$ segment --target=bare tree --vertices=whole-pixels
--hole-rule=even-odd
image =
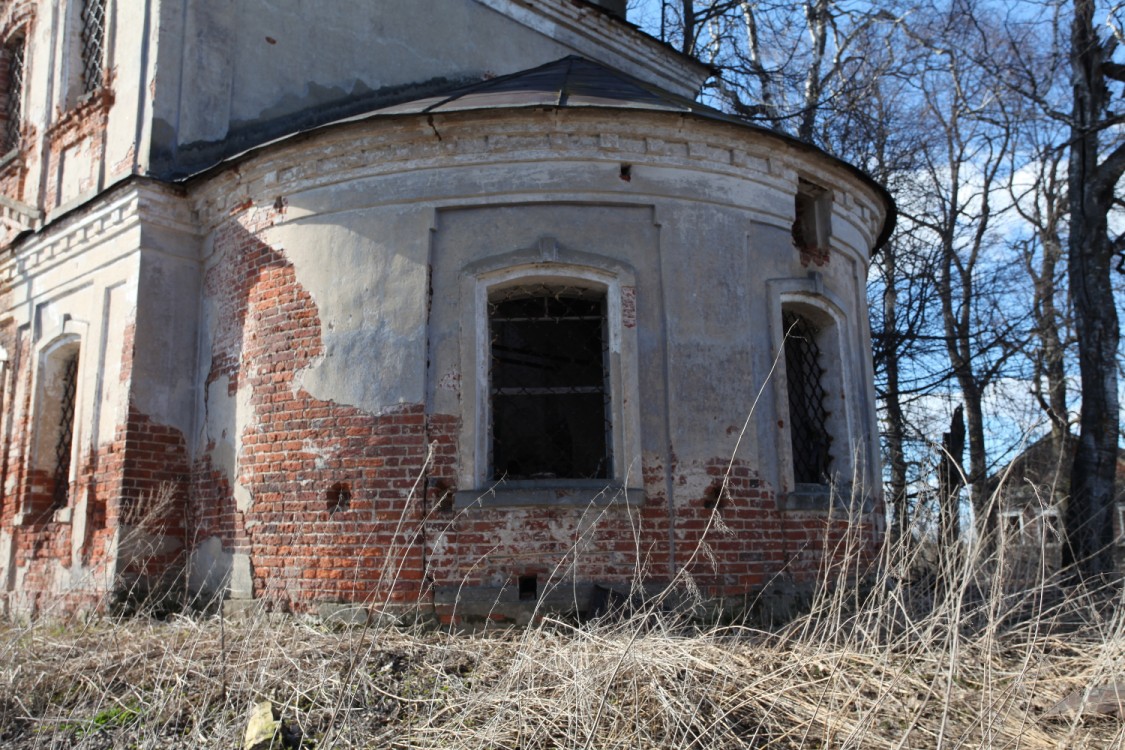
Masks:
[[[887,9],[888,3],[808,0],[798,4],[778,0],[681,0],[666,7],[666,38],[684,50],[691,50],[716,67],[718,74],[712,85],[712,92],[728,110],[811,142],[820,142],[818,129],[826,115],[835,111],[834,99],[878,78],[854,75],[861,66],[870,67],[872,58],[858,48],[872,36],[891,32],[896,17]],[[875,57],[884,62],[889,57],[881,54]]]
[[[1075,563],[1082,578],[1091,579],[1109,575],[1113,569],[1111,516],[1118,451],[1119,417],[1117,359],[1120,331],[1111,278],[1112,258],[1125,247],[1125,237],[1110,238],[1107,216],[1116,203],[1115,190],[1125,170],[1125,143],[1107,143],[1106,131],[1120,122],[1120,117],[1109,111],[1109,83],[1125,80],[1125,67],[1111,59],[1118,46],[1118,36],[1099,34],[1094,25],[1094,0],[1074,0],[1069,50],[1073,99],[1071,111],[1068,174],[1070,223],[1068,240],[1069,288],[1074,307],[1074,325],[1077,338],[1082,396],[1079,438],[1070,481],[1071,495],[1067,506],[1064,563]]]
[[[1003,26],[977,10],[977,0],[905,0],[888,2],[814,0],[792,3],[777,0],[667,0],[667,37],[682,49],[697,53],[718,69],[707,99],[734,113],[810,141],[863,168],[892,189],[900,208],[899,229],[874,260],[870,287],[877,376],[888,468],[888,497],[893,506],[892,529],[902,535],[910,525],[911,490],[917,491],[923,451],[910,448],[935,431],[921,426],[919,405],[939,395],[948,400],[954,391],[963,405],[971,496],[979,520],[993,527],[986,488],[992,455],[1004,452],[988,445],[986,394],[1028,353],[1045,402],[1066,416],[1064,340],[1060,328],[1057,244],[1042,250],[1052,234],[1059,241],[1057,204],[1035,219],[1040,222],[1020,263],[1012,263],[1011,244],[996,214],[1010,210],[1015,153],[1024,154],[1012,90],[995,76],[993,67],[1006,65]],[[1013,273],[1026,266],[1029,275],[1017,279]]]
[[[940,253],[937,285],[946,354],[963,403],[969,459],[967,476],[973,508],[981,531],[988,532],[996,528],[997,510],[990,500],[987,482],[990,467],[985,428],[984,396],[987,388],[1003,375],[1013,352],[1011,341],[1020,338],[1019,325],[1024,317],[1007,309],[1003,300],[1003,263],[994,257],[999,245],[994,226],[997,215],[997,195],[1006,184],[1003,180],[1013,146],[1013,129],[1010,108],[981,67],[974,62],[974,51],[989,43],[991,37],[968,3],[962,2],[921,14],[913,32],[916,39],[934,52],[934,64],[918,78],[919,95],[924,103],[924,117],[936,135],[926,152],[926,194],[918,204],[917,222],[931,231]]]
[[[1064,234],[1068,205],[1063,150],[1055,147],[1056,139],[1038,137],[1039,125],[1032,116],[1025,119],[1021,141],[1031,146],[1029,157],[1019,169],[1013,168],[1010,173],[1009,194],[1014,208],[1030,231],[1028,235],[1015,241],[1013,247],[1032,283],[1031,332],[1037,343],[1028,353],[1032,365],[1031,380],[1032,393],[1047,419],[1055,455],[1062,455],[1066,449],[1070,431],[1066,364],[1067,350],[1074,344],[1069,332],[1071,317],[1066,299],[1063,275],[1065,269]]]

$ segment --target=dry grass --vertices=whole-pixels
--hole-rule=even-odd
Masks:
[[[861,600],[855,587],[826,582],[808,614],[772,633],[737,625],[701,627],[671,614],[646,612],[578,625],[545,618],[536,627],[501,633],[450,634],[441,630],[385,625],[348,629],[264,614],[236,620],[179,616],[163,622],[141,618],[0,626],[0,746],[14,748],[239,747],[249,706],[270,699],[287,722],[289,746],[319,747],[408,748],[737,748],[1125,747],[1122,722],[1110,717],[1043,717],[1066,694],[1112,681],[1125,664],[1125,638],[1116,593],[1064,590],[1045,577],[1020,594],[1010,582],[1012,567],[1002,551],[987,562],[965,555],[940,596],[931,583],[907,583],[893,573],[920,567],[888,553],[881,577]]]

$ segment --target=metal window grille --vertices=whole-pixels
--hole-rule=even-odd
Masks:
[[[54,508],[66,507],[68,500],[71,455],[77,386],[78,356],[74,354],[62,364],[59,428],[55,449],[54,485],[52,503]]]
[[[798,483],[827,483],[830,472],[832,439],[827,424],[829,413],[825,408],[826,394],[823,384],[824,370],[820,363],[821,354],[817,340],[818,330],[806,317],[788,311],[783,314],[783,323],[786,333],[784,348],[789,408],[789,422],[792,444],[794,481]]]
[[[491,474],[494,479],[525,480],[607,478],[611,471],[611,433],[605,298],[601,292],[577,287],[535,285],[502,290],[491,297],[488,308],[491,344],[490,380],[491,426]]]
[[[83,93],[87,94],[95,91],[103,85],[104,73],[104,46],[106,19],[106,0],[84,0],[81,15],[81,38],[82,48],[81,52]]]
[[[8,62],[7,97],[2,151],[6,152],[17,147],[20,141],[20,133],[22,117],[22,98],[24,83],[24,69],[25,47],[23,38],[18,38],[9,43],[5,50]]]

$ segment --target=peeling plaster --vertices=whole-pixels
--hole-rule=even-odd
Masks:
[[[211,447],[209,455],[212,465],[223,472],[232,489],[237,509],[242,512],[249,510],[252,500],[249,490],[238,482],[237,461],[242,449],[242,422],[239,415],[248,418],[253,414],[251,403],[252,390],[246,383],[248,378],[241,378],[235,397],[229,396],[229,378],[223,375],[208,386],[207,401],[206,441]]]
[[[426,232],[419,232],[419,214],[390,214],[385,217],[374,211],[359,211],[338,217],[334,225],[311,222],[272,227],[268,233],[268,244],[282,250],[293,266],[299,284],[310,294],[317,306],[325,354],[294,380],[294,386],[303,388],[314,398],[354,407],[372,414],[383,414],[403,404],[423,401],[423,389],[418,374],[425,370],[426,296],[403,291],[426,289]]]

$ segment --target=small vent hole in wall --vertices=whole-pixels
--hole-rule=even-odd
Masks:
[[[437,478],[427,478],[428,494],[437,512],[452,512],[454,509],[454,498],[455,488],[448,480]]]
[[[536,575],[519,576],[518,585],[519,600],[537,600],[537,594],[538,584]]]
[[[622,163],[620,167],[620,179],[627,182],[631,180],[631,164]]]
[[[345,483],[339,482],[330,487],[326,495],[328,513],[334,513],[338,511],[349,509],[351,500],[351,493],[350,486]]]
[[[724,481],[721,479],[717,479],[707,488],[704,494],[703,501],[704,507],[708,509],[720,508],[724,505],[723,501],[726,497],[726,493],[724,489]]]

